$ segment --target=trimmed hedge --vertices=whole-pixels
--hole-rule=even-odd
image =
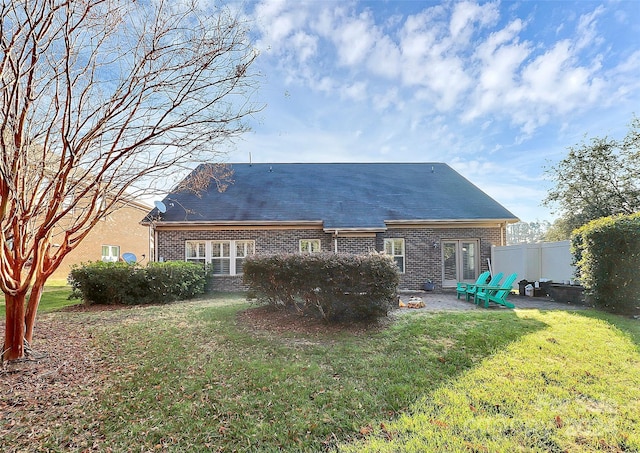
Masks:
[[[243,266],[243,281],[249,288],[250,294],[256,297],[258,301],[278,307],[292,308],[303,314],[322,318],[327,321],[339,321],[366,320],[386,315],[396,302],[399,279],[399,271],[392,258],[381,254],[358,255],[326,253],[318,254],[294,254],[254,255],[247,258]]]
[[[574,231],[572,237],[572,251],[580,280],[589,298],[595,307],[614,313],[640,315],[640,213],[629,215],[620,215],[601,218],[590,222]]]
[[[68,279],[73,291],[71,297],[80,298],[87,303],[100,304],[120,304],[131,305],[155,303],[166,303],[178,300],[188,299],[204,293],[206,280],[205,269],[199,264],[177,261],[171,261],[160,263],[149,263],[146,267],[122,262],[99,262],[86,263],[73,267]]]

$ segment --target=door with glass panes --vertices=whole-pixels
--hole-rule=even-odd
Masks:
[[[456,282],[475,282],[479,274],[480,262],[480,257],[479,240],[446,240],[442,241],[442,255],[443,287],[451,287],[456,286]]]

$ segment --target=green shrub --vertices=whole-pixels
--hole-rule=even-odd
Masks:
[[[132,304],[130,288],[128,284],[136,270],[136,267],[125,262],[106,262],[98,261],[73,266],[68,279],[72,289],[72,293],[71,297],[81,298],[85,301],[97,304]]]
[[[246,258],[243,269],[243,282],[249,286],[249,291],[260,301],[274,306],[292,308],[302,313],[322,318],[327,321],[365,320],[386,315],[396,302],[399,273],[394,261],[388,256],[379,254],[359,255],[325,253],[323,254],[296,254],[256,255]]]
[[[180,300],[192,298],[205,292],[205,270],[201,265],[197,264],[180,261],[169,261],[161,263],[153,262],[148,264],[144,271],[144,276],[148,286],[151,299],[156,300]]]
[[[589,298],[596,307],[611,312],[623,314],[640,314],[640,212],[632,215],[622,215],[601,218],[593,221],[574,231],[572,238],[572,252],[574,256],[574,262],[578,269],[578,275]]]
[[[170,261],[162,263],[149,263],[146,267],[122,262],[111,263],[105,262],[92,262],[73,267],[69,276],[69,283],[72,287],[72,297],[78,297],[89,303],[100,304],[124,304],[129,305],[155,303],[164,303],[191,298],[204,292],[205,286],[205,269],[198,264],[176,261]]]

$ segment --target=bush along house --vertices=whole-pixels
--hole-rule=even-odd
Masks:
[[[152,229],[155,261],[183,260],[207,264],[213,271],[212,290],[243,291],[242,268],[244,258],[251,254],[330,252],[360,254],[376,251],[392,255],[401,272],[400,289],[421,290],[431,280],[436,289],[454,287],[457,281],[475,281],[481,272],[487,270],[492,246],[505,245],[506,226],[519,220],[511,212],[444,163],[289,163],[257,164],[227,164],[231,176],[223,185],[211,170],[214,164],[202,164],[147,215],[142,223]],[[214,181],[201,191],[190,190],[191,182],[201,182],[209,173]]]

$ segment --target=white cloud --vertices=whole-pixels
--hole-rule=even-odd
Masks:
[[[523,22],[518,19],[508,24],[504,29],[491,33],[485,41],[478,44],[474,57],[479,62],[476,87],[470,103],[462,114],[462,118],[466,121],[474,119],[489,112],[499,111],[505,107],[506,94],[516,86],[519,75],[519,69],[531,52],[530,45],[526,42],[522,43],[518,42],[518,34],[524,27]]]
[[[392,87],[392,88],[382,93],[375,93],[372,100],[374,108],[378,112],[386,110],[391,107],[395,105],[398,109],[402,109],[404,104],[399,95],[399,91],[397,87]]]
[[[302,31],[297,31],[291,38],[291,42],[295,50],[299,60],[302,62],[306,61],[316,54],[317,49],[317,45],[318,37],[310,35]]]
[[[402,52],[402,82],[408,86],[416,86],[429,89],[429,94],[419,89],[417,95],[428,99],[432,99],[438,109],[445,111],[454,108],[461,96],[471,86],[471,79],[465,71],[463,59],[454,52],[453,42],[450,38],[444,22],[435,23],[428,12],[441,13],[440,8],[434,7],[420,14],[408,17],[401,32],[400,45]]]
[[[600,6],[592,12],[581,16],[578,23],[576,41],[574,47],[579,50],[592,46],[602,44],[602,39],[598,34],[596,26],[596,18],[604,12],[604,6]]]
[[[367,63],[367,68],[374,74],[390,79],[398,77],[401,72],[401,67],[402,63],[400,50],[388,35],[382,35],[377,37]]]
[[[491,59],[497,49],[510,43],[513,41],[517,43],[519,33],[525,29],[525,23],[520,19],[515,19],[509,23],[506,27],[497,31],[490,33],[486,40],[476,45],[476,55],[481,59],[486,61]]]
[[[254,14],[257,19],[257,23],[262,35],[257,45],[262,51],[269,50],[278,53],[283,49],[282,41],[290,35],[297,27],[303,23],[304,17],[299,13],[288,11],[289,3],[285,0],[265,0],[256,5]]]
[[[499,17],[498,3],[487,3],[483,5],[468,1],[456,3],[453,9],[449,26],[449,31],[453,40],[464,43],[468,42],[472,34],[473,28],[473,24],[477,22],[482,27],[495,23]]]
[[[569,114],[622,99],[639,88],[637,73],[640,68],[640,51],[630,55],[615,68],[608,60],[616,49],[602,48],[603,36],[599,20],[608,15],[620,20],[621,15],[602,6],[595,6],[587,13],[574,12],[572,19],[561,24],[549,22],[546,34],[531,34],[529,29],[547,19],[535,8],[526,16],[517,17],[518,7],[503,8],[498,2],[482,3],[469,0],[435,5],[405,16],[397,14],[381,19],[373,14],[375,7],[354,2],[295,2],[284,0],[264,0],[254,8],[261,32],[260,43],[271,47],[272,63],[283,73],[285,82],[308,87],[335,99],[368,104],[374,112],[383,112],[389,109],[413,109],[431,114],[435,111],[454,116],[466,122],[504,120],[521,131],[515,142],[527,140],[542,126],[555,119],[561,121]],[[561,28],[563,39],[549,42],[544,40]]]
[[[548,106],[559,112],[565,113],[587,104],[595,102],[600,96],[603,85],[601,81],[595,74],[600,65],[596,62],[592,68],[576,65],[577,59],[570,41],[564,40],[559,42],[551,49],[538,57],[523,70],[522,83],[518,90],[514,91],[514,99],[543,106]]]
[[[374,45],[375,39],[374,33],[375,29],[370,13],[364,12],[357,17],[351,18],[345,18],[341,23],[337,24],[335,28],[332,32],[332,37],[337,48],[339,64],[349,66],[353,66],[361,64],[366,58]]]
[[[347,86],[344,86],[341,90],[341,98],[347,100],[364,101],[367,97],[367,82],[359,81]]]
[[[327,93],[331,93],[335,90],[336,84],[332,78],[328,77],[322,77],[318,82],[311,86],[315,90]]]

